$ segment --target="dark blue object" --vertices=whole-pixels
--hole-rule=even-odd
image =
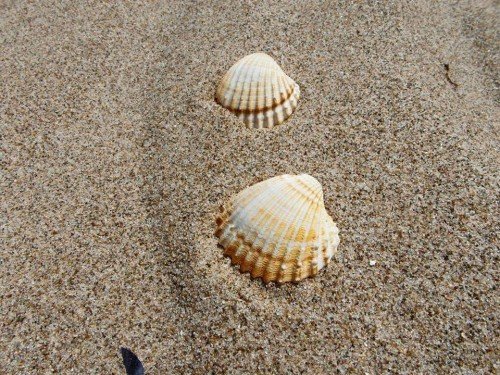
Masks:
[[[123,359],[123,363],[126,369],[127,375],[144,375],[145,371],[143,366],[141,362],[138,358],[130,349],[121,347],[121,354]]]

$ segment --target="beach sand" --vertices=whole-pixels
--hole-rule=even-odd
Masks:
[[[140,357],[149,374],[192,373],[366,374],[495,373],[499,359],[498,237],[499,213],[499,73],[498,5],[493,1],[307,1],[287,2],[168,1],[136,3],[3,1],[0,7],[0,110],[1,138],[0,367],[2,374],[124,374],[118,347],[128,346]],[[283,173],[308,173],[322,182],[326,208],[341,230],[339,252],[332,263],[315,277],[296,284],[266,285],[239,272],[222,253],[213,234],[218,207],[232,195],[261,180]],[[302,88],[298,109],[287,122],[271,130],[258,131],[245,128],[236,116],[214,103],[215,88],[225,71],[240,58],[256,51],[268,52]]]

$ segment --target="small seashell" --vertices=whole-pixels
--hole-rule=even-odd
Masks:
[[[295,111],[300,94],[299,86],[289,77],[285,74],[273,58],[264,53],[255,53],[244,57],[232,66],[223,78],[216,91],[216,100],[220,105],[235,113],[249,128],[270,128],[283,122]]]
[[[224,254],[230,257],[233,264],[237,264],[242,272],[250,272],[253,277],[261,277],[266,283],[272,281],[280,283],[291,281],[298,281],[317,274],[319,270],[329,263],[339,244],[338,228],[324,208],[322,187],[316,179],[306,174],[300,175],[281,175],[256,184],[240,192],[225,205],[216,221],[218,227],[215,234],[219,239],[219,243],[224,249]]]

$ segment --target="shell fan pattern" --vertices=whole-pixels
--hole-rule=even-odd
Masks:
[[[219,239],[219,243],[224,249],[224,254],[230,257],[233,264],[239,265],[241,272],[250,272],[253,278],[261,277],[265,283],[273,281],[281,283],[300,280],[317,274],[319,270],[329,263],[336,251],[340,241],[338,228],[324,208],[322,187],[316,179],[306,174],[301,175],[281,175],[256,184],[240,192],[221,208],[221,215],[216,219],[217,229],[215,234]]]
[[[300,95],[300,88],[290,77],[286,75],[273,58],[264,53],[254,53],[243,58],[234,64],[224,76],[216,91],[215,100],[222,106],[235,114],[250,128],[271,128],[284,122],[294,111],[297,106]]]

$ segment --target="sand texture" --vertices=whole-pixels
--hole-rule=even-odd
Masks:
[[[124,374],[118,347],[129,346],[141,357],[148,374],[347,374],[494,374],[500,361],[498,272],[499,184],[499,7],[495,1],[209,1],[118,2],[50,1],[4,1],[0,2],[0,190],[0,373],[5,374]],[[323,185],[326,208],[340,229],[339,255],[316,277],[297,284],[268,285],[241,274],[223,255],[213,234],[218,207],[234,194],[253,183],[283,173],[309,173]],[[286,123],[270,131],[246,129],[234,115],[214,102],[215,89],[224,72],[240,57],[258,51],[269,53],[301,88],[299,107]]]

